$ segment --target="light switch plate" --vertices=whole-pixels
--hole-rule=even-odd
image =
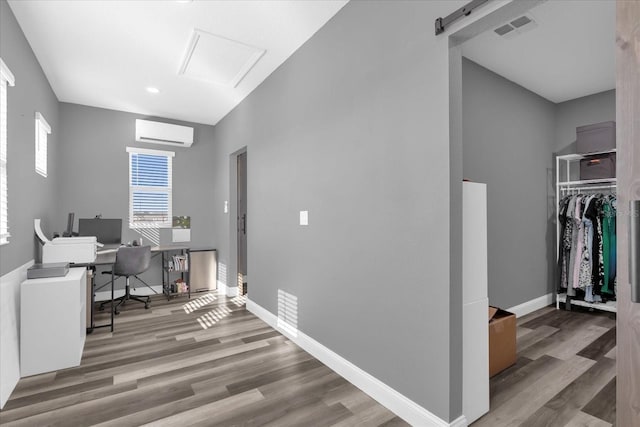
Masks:
[[[229,206],[228,201],[225,200],[224,203],[224,212],[225,214],[229,212]]]
[[[304,225],[304,226],[308,225],[308,211],[304,210],[306,211],[300,211],[300,225]]]

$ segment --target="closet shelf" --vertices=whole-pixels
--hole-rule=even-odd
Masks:
[[[583,185],[604,184],[611,184],[611,186],[615,186],[617,182],[616,178],[608,178],[604,179],[597,179],[587,180],[571,181],[557,182],[557,185],[562,187],[567,186],[579,186]]]
[[[575,161],[584,159],[599,155],[614,153],[616,153],[616,149],[611,149],[613,150],[608,150],[604,151],[596,152],[585,154],[572,154],[562,155],[555,157],[559,160],[570,161]]]
[[[594,309],[602,311],[606,311],[616,313],[617,309],[616,301],[609,301],[605,303],[602,302],[592,303],[577,299],[571,299],[570,302],[571,305],[580,306]],[[567,294],[556,294],[556,303],[566,303]]]

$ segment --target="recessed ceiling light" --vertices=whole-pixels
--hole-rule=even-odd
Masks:
[[[181,3],[189,3],[193,1],[194,0],[176,0],[176,2]]]
[[[161,91],[157,88],[153,87],[147,87],[146,90],[150,93],[155,94],[157,94]]]

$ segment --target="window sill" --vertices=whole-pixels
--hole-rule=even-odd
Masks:
[[[132,230],[145,229],[168,229],[172,228],[172,224],[166,224],[162,223],[164,224],[146,224],[142,225],[138,224],[129,224],[129,228]]]

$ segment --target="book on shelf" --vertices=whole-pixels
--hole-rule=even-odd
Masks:
[[[168,267],[169,271],[188,271],[188,260],[187,255],[173,255],[168,262]]]

